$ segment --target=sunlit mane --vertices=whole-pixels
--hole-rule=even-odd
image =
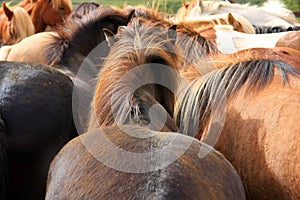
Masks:
[[[220,7],[230,7],[238,9],[247,9],[251,8],[265,12],[283,19],[293,24],[297,22],[297,21],[294,15],[290,10],[286,9],[285,5],[281,2],[277,0],[270,0],[263,5],[265,6],[259,7],[256,5],[249,5],[249,3],[245,4],[233,4],[229,2],[223,1],[204,1],[202,2],[204,11],[209,13],[211,14],[215,14],[219,12]]]
[[[14,12],[13,17],[11,21],[11,28],[13,31],[11,32],[15,34],[14,38],[15,37],[18,40],[20,40],[24,38],[34,34],[35,33],[35,29],[31,18],[28,14],[24,9],[20,7],[16,7],[13,12]]]
[[[196,137],[200,139],[209,126],[213,110],[218,110],[220,106],[238,92],[245,85],[248,92],[252,91],[253,92],[261,90],[271,82],[275,74],[274,70],[276,69],[282,77],[282,82],[283,84],[288,82],[288,75],[299,76],[299,71],[285,62],[280,61],[276,55],[271,55],[271,53],[265,52],[268,55],[262,55],[263,52],[257,51],[245,51],[240,54],[240,58],[235,55],[226,57],[227,55],[222,56],[218,58],[214,58],[220,69],[193,80],[190,85],[181,88],[179,100],[180,104],[175,109],[175,115],[178,125],[187,124],[180,131],[186,134],[196,130],[198,134]]]
[[[267,0],[269,1],[265,2],[261,8],[264,11],[268,13],[272,14],[281,18],[287,21],[292,23],[296,23],[297,21],[296,17],[295,16],[291,10],[287,9],[285,4],[279,0]]]

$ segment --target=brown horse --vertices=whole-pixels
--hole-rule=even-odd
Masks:
[[[55,199],[159,199],[167,200],[178,199],[233,199],[240,200],[245,199],[243,187],[239,177],[235,170],[227,160],[218,152],[207,145],[187,136],[176,133],[165,133],[152,131],[144,127],[136,126],[110,126],[102,129],[105,135],[100,132],[94,131],[84,134],[76,138],[66,145],[55,158],[51,165],[48,176],[46,200]],[[203,158],[199,158],[199,150],[210,152]],[[111,148],[112,142],[117,148],[122,150],[120,155]],[[101,161],[109,160],[117,168],[113,168],[102,162]],[[125,152],[135,154],[131,159],[123,156]],[[136,158],[144,157],[140,161]],[[178,158],[172,162],[172,158]],[[135,170],[140,173],[134,173]]]
[[[234,165],[242,179],[246,192],[247,199],[300,199],[300,175],[298,170],[300,166],[299,127],[296,122],[300,120],[298,114],[300,110],[299,103],[300,92],[299,88],[300,82],[299,78],[300,52],[287,48],[276,48],[274,49],[255,49],[247,50],[231,55],[223,55],[212,59],[219,69],[212,72],[204,77],[200,77],[182,90],[180,101],[182,105],[176,112],[179,116],[178,121],[184,133],[194,132],[197,138],[209,144],[214,145]]]
[[[40,32],[45,31],[47,26],[54,27],[58,26],[57,25],[62,23],[64,19],[66,19],[71,12],[72,10],[72,2],[69,0],[37,0],[34,4],[31,14],[31,16],[33,23],[34,24],[36,33]]]
[[[22,8],[20,7],[16,7],[12,10],[6,6],[5,1],[2,5],[3,10],[3,14],[0,15],[0,33],[1,31],[0,39],[0,43],[3,45],[14,44],[27,37],[34,34],[35,32],[34,26],[30,17],[26,11]]]

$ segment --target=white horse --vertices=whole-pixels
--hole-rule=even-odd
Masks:
[[[290,33],[290,32],[271,33],[267,34],[249,34],[238,32],[233,30],[232,26],[228,25],[218,25],[214,27],[216,38],[216,43],[217,47],[222,53],[229,54],[245,49],[260,47],[265,48],[274,48],[279,40],[283,37]]]
[[[278,0],[269,0],[260,7],[254,5],[244,4],[236,4],[238,3],[233,4],[227,1],[208,1],[195,0],[183,4],[183,7],[179,10],[180,14],[184,14],[189,17],[195,17],[225,13],[235,13],[239,14],[243,16],[250,21],[251,24],[258,26],[280,26],[285,28],[297,25],[297,20],[295,16],[292,11],[287,9],[284,3],[283,3]]]

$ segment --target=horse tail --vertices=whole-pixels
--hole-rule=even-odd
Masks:
[[[5,199],[7,198],[8,182],[8,166],[7,149],[7,144],[5,132],[5,125],[1,115],[0,118],[0,199]]]

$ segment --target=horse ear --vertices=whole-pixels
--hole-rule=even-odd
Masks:
[[[109,46],[112,47],[115,42],[114,38],[114,34],[111,30],[104,28],[103,29],[104,35],[106,39],[106,41],[107,41]]]
[[[131,21],[132,21],[133,18],[136,17],[135,10],[134,8],[133,10],[131,10],[127,18],[129,23]]]
[[[232,13],[228,13],[227,19],[229,23],[229,24],[233,26],[234,30],[238,30],[242,28],[242,24],[234,18],[233,14]]]
[[[11,18],[12,20],[13,15],[13,11],[12,11],[7,7],[5,2],[2,3],[2,7],[4,11],[4,12],[10,22]]]
[[[173,26],[169,27],[167,34],[168,34],[168,39],[170,39],[173,45],[175,44],[177,36],[177,34],[176,30],[177,26],[175,25],[171,25]]]
[[[34,7],[34,4],[29,5],[31,6],[26,6],[26,9],[25,9],[30,16]]]

